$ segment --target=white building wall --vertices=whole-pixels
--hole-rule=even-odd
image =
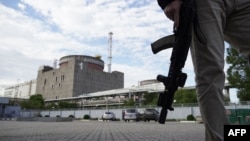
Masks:
[[[22,83],[17,84],[12,86],[7,87],[4,89],[4,93],[3,95],[4,97],[15,98],[19,98],[28,99],[30,96],[35,94],[36,90],[36,80],[32,80]]]
[[[14,88],[15,87],[11,86],[4,89],[4,95],[3,96],[5,97],[14,98],[14,91],[15,93]]]
[[[1,85],[0,86],[0,97],[3,97],[4,95],[4,91],[7,86]]]
[[[31,95],[36,94],[36,85],[37,85],[36,81],[33,83],[32,84],[31,91]]]

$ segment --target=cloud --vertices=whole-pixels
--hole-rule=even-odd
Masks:
[[[167,75],[171,50],[162,51],[156,55],[152,53],[150,44],[161,37],[172,34],[172,22],[167,19],[161,10],[156,1],[148,0],[143,1],[133,0],[83,0],[72,0],[68,1],[56,0],[22,0],[17,3],[7,4],[0,3],[0,24],[1,28],[0,37],[0,54],[1,60],[0,77],[0,85],[16,83],[17,79],[27,81],[36,78],[37,72],[40,65],[53,65],[53,61],[67,55],[73,55],[77,54],[94,56],[97,54],[101,55],[106,64],[108,63],[108,49],[109,45],[108,38],[108,33],[113,31],[112,58],[112,70],[124,72],[125,76],[125,87],[129,87],[133,85],[137,85],[139,81],[155,78],[157,74],[162,74]],[[192,73],[192,64],[189,57],[185,69]],[[192,78],[188,83],[193,83]]]

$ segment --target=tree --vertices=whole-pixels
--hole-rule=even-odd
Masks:
[[[184,89],[180,89],[177,91],[176,92],[174,96],[175,101],[176,99],[176,103],[197,103],[197,98],[196,94],[195,89],[189,89],[191,90]]]
[[[57,104],[53,102],[54,103],[49,103],[44,106],[45,109],[53,109],[51,108],[57,109],[58,107],[58,105]]]
[[[146,93],[145,95],[144,93],[144,98],[145,100],[143,102],[144,105],[157,105],[158,98],[158,94],[154,93]]]
[[[237,95],[241,102],[242,101],[249,101],[250,99],[250,68],[249,66],[246,58],[236,50],[230,47],[230,48],[226,49],[228,54],[226,58],[226,62],[230,65],[227,71],[227,79],[232,86],[238,89],[237,94]]]
[[[31,96],[30,97],[28,101],[24,101],[21,103],[21,107],[23,108],[30,109],[42,109],[44,106],[44,100],[42,95],[40,94],[36,94]]]
[[[191,90],[183,89],[179,89],[179,91],[178,89],[174,95],[174,100],[176,100],[176,103],[197,103],[197,98],[196,94],[195,89],[189,89]],[[159,94],[151,93],[146,93],[144,96],[145,99],[143,103],[145,104],[143,105],[157,105],[158,99]]]
[[[124,102],[124,105],[127,106],[134,106],[135,105],[135,101],[133,99],[129,99],[129,100]]]

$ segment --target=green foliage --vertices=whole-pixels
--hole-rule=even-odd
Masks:
[[[124,105],[127,106],[134,106],[135,105],[135,101],[133,99],[129,99],[129,100],[124,102]]]
[[[41,101],[35,100],[31,100],[29,101],[30,103],[30,109],[42,109],[43,107],[43,102]]]
[[[79,107],[78,103],[73,103],[61,101],[58,103],[58,108],[78,108]]]
[[[57,109],[58,107],[58,105],[54,103],[51,103],[47,104],[43,107],[46,109]]]
[[[226,62],[230,65],[227,71],[227,80],[228,80],[230,84],[238,90],[237,95],[241,102],[242,101],[249,101],[250,99],[250,68],[247,61],[246,57],[238,53],[238,51],[232,48],[228,48],[227,51],[228,55],[226,58]]]
[[[70,115],[67,117],[74,118],[76,117],[74,115]]]
[[[20,103],[22,104],[20,104],[22,108],[31,109],[42,109],[44,106],[44,100],[42,95],[40,94],[36,94],[31,96],[30,97],[28,101],[24,101]]]
[[[26,109],[30,109],[30,105],[29,101],[22,101],[20,104],[21,108]]]
[[[51,103],[45,106],[44,100],[41,94],[36,94],[31,96],[30,97],[28,101],[24,101],[20,104],[22,108],[29,109],[42,109],[44,108],[49,109],[56,108],[54,109],[61,108],[78,108],[79,106],[79,104],[77,103],[73,103],[61,101],[57,103],[59,104]]]
[[[146,100],[142,103],[145,105],[156,105],[158,100],[158,94],[154,93],[148,93],[144,94],[144,98]]]
[[[44,104],[44,100],[42,95],[40,94],[37,94],[30,96],[29,100],[32,101],[38,101],[43,105]]]
[[[175,101],[176,99],[176,103],[197,103],[197,98],[195,89],[185,90],[187,89],[180,89],[177,91],[176,92],[174,96]],[[158,94],[152,93],[148,93],[144,95],[145,101],[142,103],[145,105],[157,105],[158,99]]]
[[[189,121],[193,121],[196,120],[194,116],[191,114],[187,116],[187,120]]]
[[[8,105],[14,106],[19,105],[19,102],[14,99],[15,100],[9,100],[9,104]]]
[[[176,99],[176,103],[197,103],[197,97],[195,89],[186,90],[184,89],[180,89],[177,91],[176,92],[174,96],[175,101]]]
[[[83,116],[83,119],[90,119],[90,115],[87,115],[87,114]]]

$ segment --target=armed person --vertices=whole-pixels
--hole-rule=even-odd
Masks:
[[[196,7],[197,18],[193,19],[198,23],[199,27],[205,38],[206,42],[202,42],[199,38],[200,37],[193,34],[197,34],[193,28],[191,44],[190,47],[194,68],[197,93],[197,97],[199,104],[201,114],[205,128],[205,141],[222,141],[224,137],[224,125],[229,124],[224,105],[223,88],[224,88],[225,78],[224,67],[225,41],[240,52],[250,59],[250,0],[194,0]],[[182,3],[189,0],[158,0],[159,5],[170,20],[174,21],[174,29],[178,30],[180,18],[180,10]]]

